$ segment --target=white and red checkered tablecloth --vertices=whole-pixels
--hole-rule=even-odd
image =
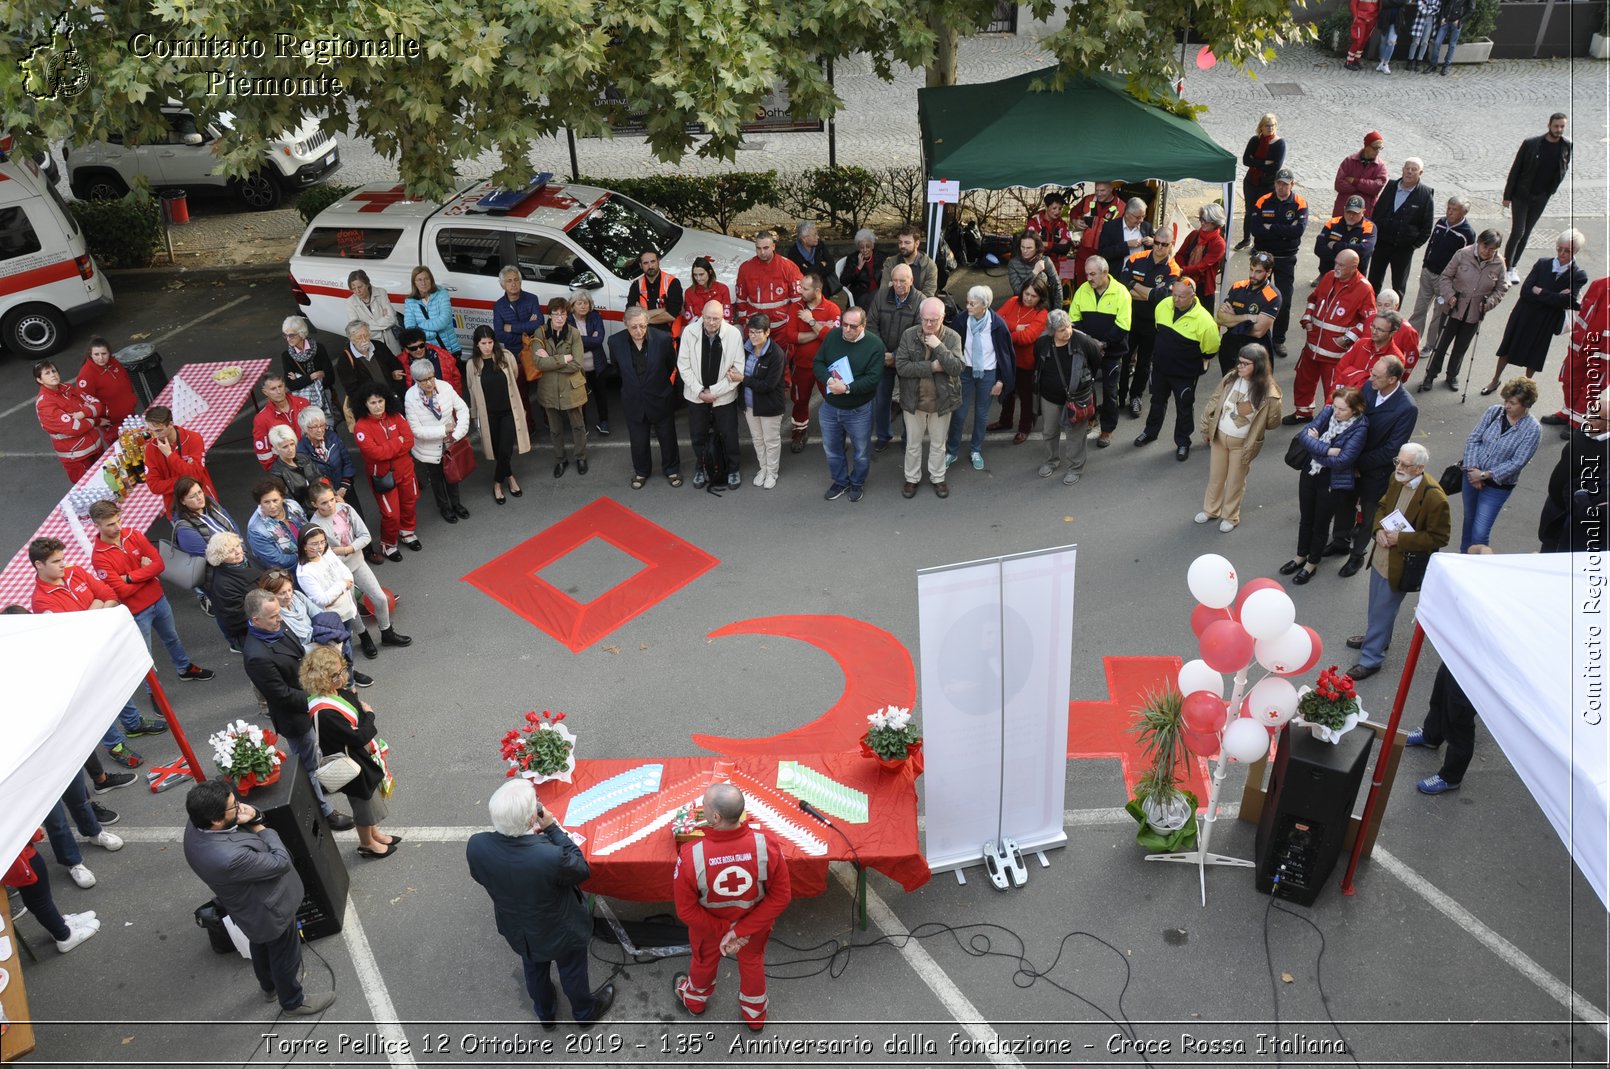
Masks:
[[[188,364],[179,369],[153,403],[172,405],[176,381],[182,380],[207,404],[207,409],[189,420],[181,420],[183,426],[199,434],[209,450],[245,405],[257,383],[272,362],[268,358]],[[35,570],[28,560],[26,541],[0,574],[0,606],[16,603],[29,605],[35,585]],[[131,489],[122,502],[123,526],[147,532],[162,512],[163,502],[142,484]],[[87,566],[90,560],[76,538],[59,502],[28,541],[41,537],[55,537],[66,543],[66,563]],[[102,465],[107,458],[106,453],[72,490],[76,491],[105,484]],[[220,384],[212,378],[217,371],[230,367],[239,367],[243,374],[230,384]]]

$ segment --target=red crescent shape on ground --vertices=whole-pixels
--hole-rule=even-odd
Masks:
[[[806,642],[831,655],[846,678],[843,691],[836,703],[810,723],[769,737],[733,738],[697,734],[690,736],[696,745],[720,754],[772,756],[802,753],[827,753],[855,750],[867,727],[866,716],[889,704],[910,708],[915,705],[916,685],[912,658],[901,642],[888,632],[864,622],[838,615],[782,615],[738,621],[710,633],[711,638],[748,634],[774,635]]]

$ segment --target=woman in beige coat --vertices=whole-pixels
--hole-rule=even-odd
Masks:
[[[530,451],[530,440],[519,386],[521,371],[515,356],[498,344],[491,326],[476,327],[473,337],[473,353],[467,372],[472,417],[479,423],[483,455],[495,462],[493,496],[498,505],[505,504],[504,483],[513,496],[520,497],[523,493],[512,473],[512,457],[516,451],[523,454]]]
[[[1428,392],[1441,370],[1451,342],[1453,348],[1445,382],[1448,389],[1457,391],[1461,364],[1484,316],[1499,305],[1509,285],[1505,262],[1499,248],[1503,237],[1497,230],[1487,229],[1479,234],[1475,243],[1455,253],[1438,278],[1434,314],[1440,318],[1441,325],[1435,350],[1417,392]]]
[[[1219,530],[1226,534],[1238,525],[1249,465],[1260,451],[1267,431],[1281,422],[1282,395],[1270,372],[1267,350],[1256,344],[1243,347],[1238,354],[1234,370],[1223,378],[1205,406],[1199,427],[1204,443],[1211,448],[1210,471],[1202,509],[1193,519],[1200,525],[1219,518]]]
[[[578,474],[586,474],[589,468],[586,452],[587,437],[583,407],[588,399],[584,361],[584,348],[581,334],[571,319],[569,304],[562,298],[554,298],[547,306],[547,322],[533,335],[533,352],[537,366],[543,373],[536,383],[538,402],[546,414],[551,439],[556,451],[555,479],[562,477],[568,465],[563,433],[567,422],[570,429]]]

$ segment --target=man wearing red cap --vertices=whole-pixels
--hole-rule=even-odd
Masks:
[[[1380,131],[1372,130],[1365,134],[1361,153],[1344,158],[1339,167],[1333,184],[1337,194],[1331,216],[1341,216],[1350,197],[1357,195],[1363,198],[1365,216],[1373,213],[1374,206],[1388,180],[1388,173],[1384,162],[1379,157],[1385,141]]]
[[[1361,70],[1360,61],[1366,45],[1374,31],[1380,10],[1379,0],[1350,0],[1350,8],[1352,19],[1349,34],[1350,47],[1346,55],[1345,68],[1351,71]]]

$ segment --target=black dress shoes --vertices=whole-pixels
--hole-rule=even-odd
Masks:
[[[1134,445],[1138,447],[1146,445],[1156,440],[1158,435],[1147,432],[1143,432],[1134,439]]]
[[[587,1021],[577,1022],[577,1026],[582,1029],[588,1029],[606,1015],[613,1003],[615,995],[615,984],[607,983],[592,993],[594,1007],[592,1015]]]
[[[1305,562],[1302,558],[1301,559],[1289,560],[1282,564],[1278,571],[1280,575],[1287,576],[1292,574],[1304,566]]]
[[[555,464],[553,471],[553,477],[557,479],[562,477],[567,469],[568,465],[568,460],[561,460]]]
[[[461,504],[458,504],[453,507],[453,510],[458,517],[462,519],[468,519],[471,514],[469,510]]]
[[[1306,585],[1316,575],[1317,568],[1304,568],[1296,572],[1292,577],[1292,583],[1295,585]]]
[[[1360,635],[1354,635],[1348,638],[1345,643],[1348,649],[1359,650],[1363,648],[1364,637],[1361,633]]]
[[[1347,673],[1355,682],[1364,680],[1380,672],[1380,666],[1370,667],[1364,666],[1361,664],[1355,664],[1349,668]]]
[[[1188,460],[1190,453],[1190,445],[1183,445],[1177,447],[1175,452],[1176,460],[1180,462],[1184,462]]]
[[[1351,556],[1348,560],[1338,571],[1339,576],[1345,578],[1351,577],[1361,570],[1365,558],[1357,556]]]
[[[459,521],[457,515],[451,511],[443,511],[441,514],[444,521],[450,524],[455,524]]]

